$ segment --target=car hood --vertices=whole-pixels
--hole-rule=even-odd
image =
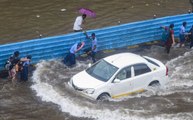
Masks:
[[[104,82],[94,78],[95,77],[90,76],[85,70],[79,73],[74,76],[73,76],[72,80],[73,78],[73,84],[77,87],[83,89],[90,88],[94,88],[102,84],[104,84]]]

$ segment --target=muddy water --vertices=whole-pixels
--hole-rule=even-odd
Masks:
[[[75,19],[78,14],[77,9],[83,7],[89,8],[96,12],[97,17],[93,19],[89,18],[86,21],[84,28],[86,30],[116,25],[120,23],[125,23],[153,18],[154,14],[158,17],[187,13],[191,6],[188,0],[135,0],[113,0],[109,1],[99,0],[91,0],[93,1],[85,0],[53,0],[55,1],[47,0],[36,0],[30,1],[22,0],[18,1],[14,0],[0,0],[0,37],[0,42],[1,44],[32,39],[39,38],[40,33],[44,37],[63,34],[72,32],[72,27]]]
[[[124,48],[107,54],[103,53],[99,56],[102,57],[120,52],[127,51],[150,56],[158,59],[167,64],[170,70],[171,81],[165,88],[161,88],[158,90],[153,90],[151,89],[144,93],[137,95],[131,96],[117,100],[113,100],[108,103],[100,103],[88,100],[69,90],[67,83],[71,76],[84,69],[85,69],[90,61],[86,60],[81,60],[75,68],[69,69],[64,66],[60,61],[44,61],[38,64],[31,80],[26,83],[18,83],[16,87],[12,86],[10,81],[4,80],[0,80],[0,120],[73,120],[85,120],[90,119],[111,120],[134,120],[147,119],[158,120],[162,119],[193,120],[193,105],[192,88],[193,84],[192,67],[193,52],[186,49],[172,49],[171,54],[169,56],[165,54],[163,48],[155,46],[149,46],[136,49],[128,49]],[[68,33],[72,32],[72,26],[75,18],[78,14],[77,9],[81,7],[86,7],[94,10],[97,14],[97,18],[88,18],[85,25],[86,30],[120,24],[118,22],[124,23],[152,18],[155,13],[157,17],[186,13],[191,7],[188,0],[142,0],[138,1],[134,0],[113,0],[109,1],[99,0],[91,0],[93,1],[83,0],[80,1],[74,0],[69,1],[65,0],[57,0],[53,1],[43,0],[36,0],[30,1],[22,0],[18,1],[8,0],[0,0],[0,29],[0,42],[1,44],[38,38],[41,33],[43,37]],[[65,9],[67,11],[61,11]]]
[[[42,61],[41,63],[37,64],[37,68],[33,75],[32,79],[34,83],[31,88],[36,91],[38,96],[45,102],[50,102],[56,104],[63,113],[69,113],[70,116],[64,119],[73,119],[72,116],[78,117],[84,117],[81,119],[90,119],[109,120],[110,117],[113,120],[144,120],[149,119],[156,120],[160,120],[174,119],[179,120],[183,119],[185,120],[189,120],[193,119],[192,106],[193,108],[193,98],[192,94],[193,92],[192,88],[193,84],[192,67],[192,62],[193,52],[184,48],[173,48],[170,56],[164,52],[164,48],[157,46],[152,46],[147,46],[139,48],[131,49],[125,48],[119,49],[111,53],[102,53],[103,57],[108,55],[117,53],[122,52],[133,52],[141,55],[145,55],[153,57],[158,59],[164,62],[168,66],[169,70],[170,82],[166,86],[159,88],[155,89],[149,88],[146,92],[139,94],[126,97],[120,99],[112,100],[103,103],[90,100],[87,99],[74,92],[68,87],[67,83],[73,75],[80,71],[84,69],[88,66],[89,60],[84,61],[80,60],[76,67],[70,69],[65,67],[60,61]]]

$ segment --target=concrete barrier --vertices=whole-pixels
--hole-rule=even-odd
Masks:
[[[170,16],[148,20],[141,21],[124,24],[116,26],[108,27],[92,30],[86,31],[89,35],[93,32],[96,33],[97,39],[98,37],[98,42],[99,50],[103,50],[123,47],[128,46],[136,45],[136,44],[148,42],[161,39],[162,30],[159,26],[169,26],[169,24],[174,23],[175,27],[175,37],[178,37],[179,29],[182,24],[182,22],[186,21],[188,23],[187,27],[187,31],[193,24],[193,14],[181,14],[183,15]],[[32,55],[33,64],[34,63],[36,63],[41,60],[46,60],[56,58],[63,58],[73,44],[77,42],[84,41],[85,41],[88,47],[91,43],[86,39],[85,35],[81,32],[77,33],[72,33],[59,36],[56,36],[38,39],[23,41],[25,42],[20,42],[8,44],[0,45],[0,69],[2,69],[5,62],[12,53],[17,50],[21,53],[21,57],[28,55]]]

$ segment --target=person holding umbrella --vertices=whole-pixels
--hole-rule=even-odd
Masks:
[[[85,19],[87,15],[85,14],[81,15],[83,16],[78,16],[75,21],[74,24],[73,28],[74,32],[78,32],[82,31],[83,27],[82,29],[82,24],[83,24]]]
[[[79,32],[83,30],[82,25],[85,21],[85,19],[87,16],[92,17],[96,17],[95,11],[94,13],[92,10],[85,8],[81,8],[80,10],[79,8],[79,13],[83,15],[82,16],[78,16],[75,21],[74,24],[73,28],[74,32]]]

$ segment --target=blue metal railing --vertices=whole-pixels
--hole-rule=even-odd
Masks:
[[[169,24],[174,23],[175,27],[174,32],[175,30],[175,36],[178,37],[178,33],[179,29],[182,24],[185,20],[188,24],[187,29],[190,29],[193,23],[193,14],[181,14],[183,15],[170,16],[159,18],[148,20],[129,23],[116,26],[113,26],[99,29],[91,30],[87,31],[88,34],[95,32],[98,39],[98,49],[100,50],[116,48],[138,44],[161,39],[162,30],[159,26],[169,26]],[[64,35],[50,37],[19,42],[15,43],[0,45],[0,69],[3,68],[4,63],[13,52],[17,50],[20,51],[21,55],[22,56],[30,55],[34,56],[32,57],[33,63],[37,63],[39,60],[46,59],[44,60],[55,58],[62,58],[68,52],[70,48],[74,43],[82,41],[86,41],[88,47],[89,42],[83,34],[84,33],[78,32],[80,33],[72,33]]]

